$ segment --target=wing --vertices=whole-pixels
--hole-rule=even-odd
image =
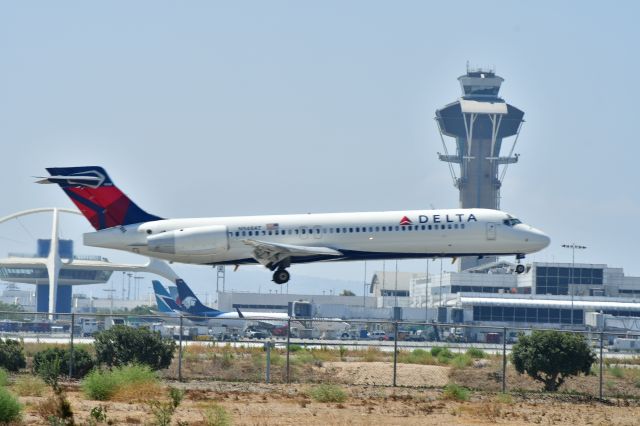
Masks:
[[[344,255],[340,251],[326,247],[298,246],[299,245],[281,244],[248,239],[242,241],[248,245],[254,247],[253,253],[253,257],[261,264],[268,267],[274,266],[292,257],[321,256],[340,256]]]

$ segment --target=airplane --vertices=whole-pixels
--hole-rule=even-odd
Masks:
[[[325,261],[377,260],[411,258],[433,258],[470,256],[515,255],[518,262],[516,273],[522,273],[525,269],[520,260],[527,254],[541,250],[549,245],[551,239],[541,231],[523,223],[509,213],[488,209],[458,209],[279,215],[169,219],[147,213],[116,187],[104,169],[96,166],[46,168],[51,176],[38,178],[37,183],[59,185],[89,221],[96,231],[83,234],[85,245],[126,251],[175,262],[208,265],[227,265],[260,264],[273,271],[273,280],[277,285],[289,282],[290,274],[287,270],[292,264]]]
[[[176,282],[178,297],[175,301],[160,282],[156,280],[152,281],[158,307],[160,312],[165,312],[171,316],[182,315],[193,322],[197,323],[214,319],[242,319],[256,323],[261,327],[269,329],[286,327],[290,318],[294,320],[291,325],[294,331],[300,328],[306,328],[310,325],[323,335],[333,333],[346,334],[351,325],[337,318],[325,319],[318,319],[289,317],[286,313],[252,312],[243,312],[238,309],[234,312],[224,312],[205,306],[193,292],[184,280],[177,278]],[[210,324],[219,325],[218,321],[214,320]],[[238,327],[237,321],[233,326]]]
[[[156,280],[152,280],[155,295],[159,312],[171,316],[183,316],[195,322],[202,322],[211,319],[242,319],[260,321],[272,321],[267,324],[273,327],[274,321],[278,321],[278,325],[286,324],[289,317],[286,313],[252,312],[241,312],[239,309],[234,312],[226,312],[205,306],[181,278],[175,281],[178,288],[178,299],[173,299],[170,294],[160,282]]]

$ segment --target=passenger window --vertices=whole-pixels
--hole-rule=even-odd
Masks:
[[[382,231],[386,231],[386,227],[384,225],[382,228]]]
[[[375,232],[379,232],[380,231],[380,227],[378,226],[375,227]]]
[[[246,236],[246,231],[242,231],[242,236]]]
[[[295,229],[295,234],[298,235],[299,234],[299,230],[297,229]]]
[[[354,229],[353,228],[349,228],[349,232],[352,233],[354,232]]]
[[[340,228],[336,228],[336,233],[340,233]]]
[[[441,225],[441,229],[444,230],[445,229],[445,225]]]
[[[240,234],[237,230],[235,233],[236,238],[237,236],[238,238]]]
[[[268,235],[272,235],[272,231],[268,231]],[[264,232],[264,231],[263,230],[263,232]]]
[[[459,227],[458,223],[457,225],[456,223],[454,226],[455,229],[458,229]]]
[[[399,230],[399,226],[395,226],[395,230],[398,231]]]
[[[452,225],[450,223],[448,226],[448,229],[452,229]]]
[[[432,225],[428,225],[428,230],[432,230]]]
[[[461,224],[460,226],[462,230],[463,229],[465,228],[465,224]]]

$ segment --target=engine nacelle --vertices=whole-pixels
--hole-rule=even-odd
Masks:
[[[183,255],[209,255],[221,253],[227,251],[229,247],[227,231],[227,227],[222,225],[207,226],[181,229],[172,231],[163,232],[156,235],[152,235],[147,238],[147,242],[149,251],[159,253]]]

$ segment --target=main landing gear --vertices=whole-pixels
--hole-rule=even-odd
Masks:
[[[280,285],[283,284],[287,283],[290,279],[290,274],[286,269],[282,268],[281,269],[277,269],[273,274],[273,279],[272,279],[275,283]]]
[[[526,256],[523,254],[517,254],[516,257],[517,264],[515,270],[515,271],[517,274],[521,274],[525,272],[525,266],[519,262]]]

